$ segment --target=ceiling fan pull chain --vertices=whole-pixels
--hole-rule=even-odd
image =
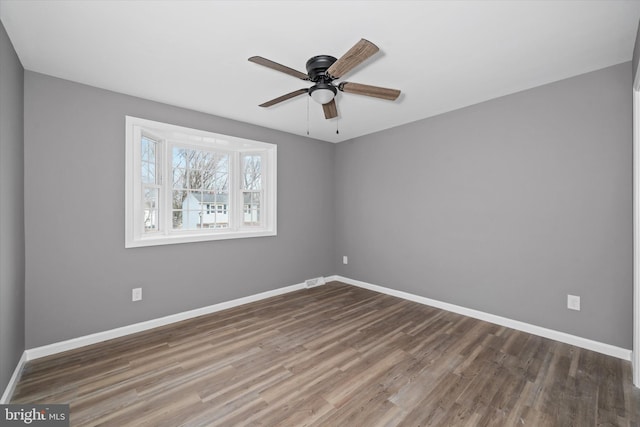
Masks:
[[[339,128],[338,126],[339,122],[339,118],[336,118],[336,134],[339,134]]]

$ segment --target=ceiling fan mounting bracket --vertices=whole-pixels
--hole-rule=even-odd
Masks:
[[[310,80],[314,82],[318,82],[323,81],[328,83],[333,79],[326,75],[326,71],[332,64],[338,60],[334,57],[329,55],[318,55],[309,59],[306,64],[306,69]]]

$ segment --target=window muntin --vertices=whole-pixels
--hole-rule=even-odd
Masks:
[[[127,117],[126,236],[126,247],[132,247],[209,240],[276,235],[276,145],[238,138],[131,117]]]

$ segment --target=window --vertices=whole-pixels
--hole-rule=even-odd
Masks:
[[[126,117],[126,231],[125,247],[132,247],[276,235],[276,145],[131,117]]]

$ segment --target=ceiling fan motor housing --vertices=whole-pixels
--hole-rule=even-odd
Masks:
[[[335,57],[328,55],[319,55],[311,58],[307,61],[306,65],[306,69],[310,80],[314,82],[324,81],[325,82],[329,82],[333,79],[326,75],[326,71],[333,63],[337,61]]]

